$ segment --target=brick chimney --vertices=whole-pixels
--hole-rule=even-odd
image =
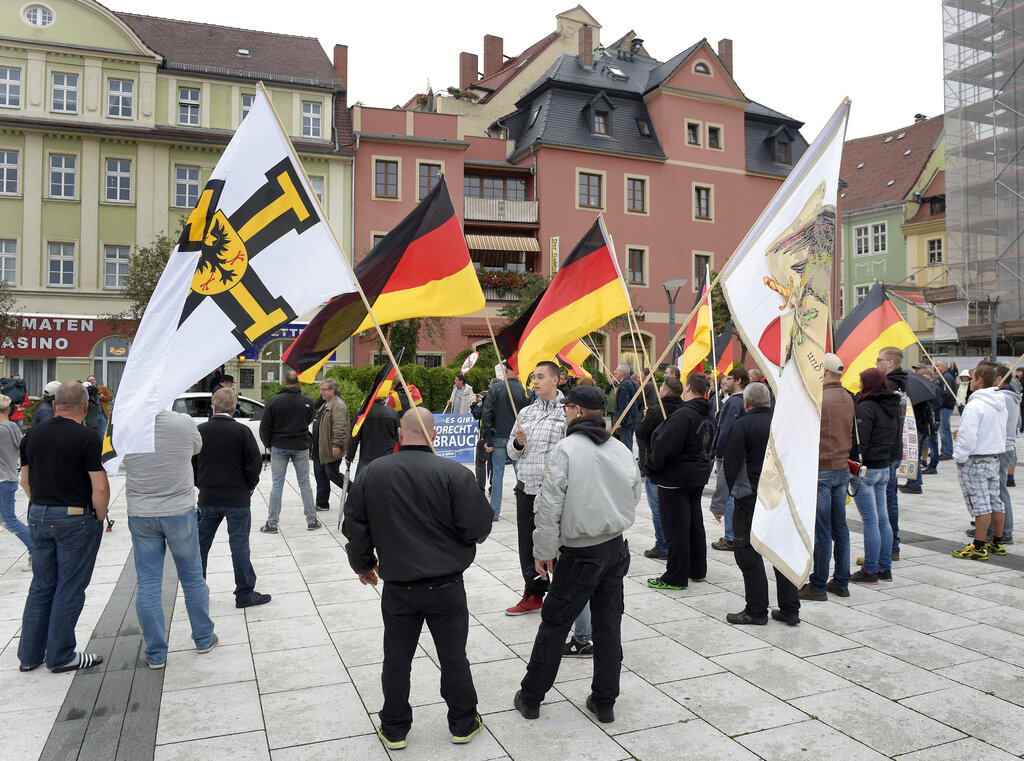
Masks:
[[[723,38],[718,43],[718,56],[729,75],[733,77],[733,41],[727,38]]]
[[[461,52],[459,59],[459,85],[460,89],[465,90],[478,81],[479,71],[478,56],[467,52]]]
[[[584,67],[590,69],[593,65],[593,28],[585,24],[579,29],[579,37],[578,60]]]
[[[484,77],[489,77],[497,72],[501,67],[503,63],[503,38],[491,35],[485,35],[484,40]]]
[[[348,50],[347,45],[337,44],[334,47],[334,69],[346,88],[349,86],[347,73],[348,65]]]

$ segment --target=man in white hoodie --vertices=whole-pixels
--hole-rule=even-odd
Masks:
[[[964,409],[954,448],[954,459],[957,464],[958,479],[969,512],[975,521],[975,540],[951,555],[958,559],[987,560],[990,552],[1005,556],[1004,536],[1005,510],[999,491],[999,459],[1005,448],[1005,433],[1007,422],[1007,409],[999,393],[997,371],[990,365],[980,365],[973,371],[971,382],[972,393]],[[986,541],[990,524],[993,531],[992,541]]]
[[[567,632],[589,599],[592,608],[594,644],[594,676],[586,707],[603,723],[614,721],[613,706],[618,695],[621,664],[621,620],[624,608],[623,579],[629,567],[629,547],[622,535],[633,523],[643,483],[631,450],[612,440],[603,420],[605,396],[593,386],[576,386],[561,402],[567,424],[566,436],[554,446],[548,457],[544,477],[536,502],[536,526],[531,539],[536,573],[546,580],[557,563],[557,570],[541,612],[541,622],[521,687],[514,697],[514,706],[527,719],[538,719],[542,700],[555,682]]]

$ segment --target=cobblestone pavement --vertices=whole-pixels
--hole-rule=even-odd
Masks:
[[[425,633],[413,665],[411,698],[416,719],[400,758],[532,761],[658,759],[896,758],[919,761],[982,756],[990,761],[1024,755],[1024,564],[1019,544],[986,563],[953,559],[949,550],[965,543],[968,520],[950,463],[944,462],[919,495],[900,495],[903,550],[891,583],[852,587],[850,598],[803,603],[800,626],[731,627],[723,616],[743,608],[741,578],[730,553],[710,551],[708,581],[681,592],[650,591],[644,581],[663,567],[641,554],[653,544],[650,514],[644,501],[628,538],[633,554],[626,590],[622,690],[613,724],[600,725],[584,707],[592,666],[588,660],[565,660],[538,721],[527,723],[511,706],[540,617],[503,614],[520,596],[511,468],[504,492],[503,515],[465,576],[471,619],[469,653],[486,729],[468,746],[449,743],[434,646]],[[243,611],[233,608],[233,579],[225,532],[218,538],[210,558],[211,607],[221,644],[208,656],[194,653],[180,589],[174,602],[167,670],[148,673],[141,661],[137,623],[127,597],[133,584],[122,477],[113,479],[115,528],[105,536],[78,630],[79,642],[116,643],[93,689],[83,674],[18,673],[16,655],[23,603],[30,579],[22,546],[10,533],[0,532],[0,712],[0,755],[7,760],[53,758],[102,757],[169,761],[183,759],[387,759],[373,731],[381,697],[382,632],[378,590],[360,585],[347,565],[337,521],[337,494],[322,531],[307,533],[295,484],[289,479],[279,535],[259,534],[270,486],[268,469],[254,499],[251,543],[259,590],[275,597],[269,605]],[[849,505],[854,559],[861,548],[856,508]],[[709,513],[705,521],[709,544],[722,533]]]

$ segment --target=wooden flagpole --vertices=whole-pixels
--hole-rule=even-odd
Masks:
[[[410,389],[402,374],[370,303],[339,241],[328,217],[315,193],[311,193],[313,200],[320,212],[321,219],[325,224],[333,237],[346,267],[350,273],[353,282],[365,306],[388,357],[394,366],[396,373],[396,378],[406,390],[410,403],[410,409],[415,408]],[[265,98],[282,132],[285,136],[294,161],[304,177],[307,187],[312,187],[312,185],[284,127],[268,93],[262,81],[257,86]],[[436,454],[433,446],[432,439],[418,413],[415,417],[431,451]]]
[[[505,362],[498,347],[493,329],[487,313],[486,302],[483,310],[483,312],[490,336],[499,362],[502,366],[502,379],[507,392],[516,423],[517,428],[521,428],[515,403],[507,377],[504,368]]]
[[[709,313],[709,333],[710,337],[712,374],[714,379],[714,392],[716,416],[720,413],[720,405],[718,383],[717,358],[715,344],[715,332],[712,308],[711,289],[709,288],[707,294],[707,301]],[[705,282],[710,282],[710,265],[706,262]]]

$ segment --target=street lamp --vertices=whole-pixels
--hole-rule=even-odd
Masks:
[[[688,282],[685,278],[666,280],[662,285],[667,297],[669,306],[669,334],[670,340],[673,340],[675,333],[675,302],[680,289]],[[669,357],[670,364],[675,362],[678,345],[674,340]]]

